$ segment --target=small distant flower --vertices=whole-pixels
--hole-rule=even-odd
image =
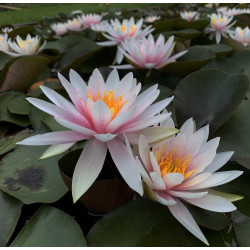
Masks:
[[[155,21],[160,19],[162,17],[158,16],[147,16],[146,18],[145,16],[145,20],[147,23],[151,23],[155,22]]]
[[[107,21],[103,21],[98,24],[91,24],[90,27],[93,31],[100,32],[105,32],[106,30]]]
[[[164,36],[160,35],[156,41],[154,41],[153,35],[149,35],[147,39],[143,38],[140,40],[133,39],[133,38],[125,40],[119,48],[123,54],[135,67],[142,68],[152,69],[152,68],[156,69],[160,69],[168,64],[175,62],[175,60],[187,52],[188,51],[183,51],[171,57],[169,56],[172,54],[175,44],[174,40],[174,36],[172,36],[168,39],[166,43],[165,42]],[[125,69],[134,67],[130,65],[122,65],[120,66],[115,66],[113,67]]]
[[[225,13],[228,9],[228,7],[224,6],[220,7],[217,9],[217,11],[218,13],[225,14]]]
[[[90,24],[99,24],[101,22],[102,16],[103,15],[95,14],[83,14],[80,18],[84,27],[88,28],[92,25]]]
[[[0,35],[0,51],[7,52],[9,51],[8,39],[8,35],[6,34],[2,35]]]
[[[79,15],[83,14],[82,10],[76,10],[74,11],[73,12],[72,10],[71,15],[75,15],[79,14]]]
[[[69,30],[76,31],[81,31],[83,29],[81,19],[79,18],[75,18],[71,20],[67,20],[69,21],[66,23],[66,25]]]
[[[60,35],[64,34],[68,31],[67,24],[65,23],[55,23],[51,25],[51,29],[57,34],[55,35]]]
[[[7,33],[11,32],[12,30],[13,32],[13,28],[5,27],[6,28],[2,28],[2,32]]]
[[[99,42],[96,44],[103,46],[112,46],[117,45],[119,46],[126,38],[131,37],[135,38],[136,39],[140,39],[145,36],[146,36],[151,33],[154,29],[151,29],[151,26],[149,26],[143,30],[141,28],[143,23],[143,19],[140,19],[136,24],[133,17],[132,16],[129,20],[125,19],[121,23],[119,20],[115,19],[116,20],[111,20],[111,25],[107,23],[106,29],[106,33],[103,33],[103,37],[104,36],[111,41]],[[117,51],[115,62],[116,61],[120,64],[123,58],[123,56],[119,49]]]
[[[168,207],[170,211],[176,219],[194,235],[206,244],[209,244],[191,214],[182,201],[186,202],[210,211],[219,212],[231,212],[237,208],[228,200],[217,195],[210,194],[210,188],[224,184],[229,182],[240,176],[244,172],[240,171],[225,171],[217,172],[231,157],[234,152],[228,152],[216,153],[220,138],[217,137],[207,142],[210,127],[206,126],[195,132],[193,120],[189,119],[182,126],[179,133],[152,147],[151,151],[145,136],[140,136],[139,141],[139,153],[141,162],[137,158],[138,168],[147,186],[147,190],[150,198]],[[162,122],[166,126],[174,126],[171,117],[167,122]]]
[[[118,12],[114,12],[116,16],[117,15],[120,16],[121,15],[121,11],[116,11]]]
[[[157,85],[152,86],[139,95],[141,84],[136,82],[132,73],[129,73],[120,80],[117,70],[113,70],[105,82],[100,72],[96,69],[91,76],[87,85],[75,71],[71,70],[69,75],[71,83],[66,80],[62,75],[58,74],[60,80],[70,97],[74,105],[66,99],[51,89],[41,85],[42,91],[54,104],[35,98],[26,98],[30,103],[47,113],[53,116],[57,122],[69,130],[54,132],[30,137],[17,144],[30,145],[53,145],[49,148],[50,156],[54,154],[63,146],[67,149],[73,146],[77,141],[88,140],[76,165],[73,176],[72,189],[74,203],[84,194],[96,179],[101,171],[108,150],[121,175],[130,187],[142,195],[143,191],[140,174],[137,168],[135,159],[129,150],[128,140],[137,138],[137,143],[140,134],[144,134],[154,141],[158,141],[176,133],[176,129],[165,127],[165,131],[158,133],[153,133],[155,127],[150,127],[169,118],[171,113],[158,114],[173,100],[173,96],[151,105],[157,98],[160,92]],[[166,131],[170,132],[166,136]]]
[[[244,14],[250,14],[250,9],[241,9],[231,8],[233,9],[228,9],[224,14],[230,17],[232,16]]]
[[[234,39],[241,43],[245,46],[246,46],[250,45],[250,31],[248,27],[246,27],[243,29],[239,27],[236,27],[236,28],[232,35],[230,36]]]
[[[214,8],[212,7],[218,8],[219,4],[220,3],[209,3],[204,6],[207,8]]]
[[[16,38],[16,42],[12,42],[11,40],[8,40],[8,43],[9,47],[15,52],[5,52],[13,56],[27,55],[31,55],[38,54],[44,47],[46,43],[46,40],[40,47],[41,39],[39,36],[33,37],[32,38],[30,34],[29,33],[24,41],[20,36],[17,36]]]
[[[236,21],[230,24],[231,20],[232,22],[233,17],[229,17],[225,15],[215,14],[213,14],[209,17],[211,18],[210,25],[204,30],[205,34],[210,33],[209,38],[212,40],[215,36],[216,40],[216,43],[219,43],[221,39],[221,36],[225,37],[229,37],[226,35],[229,35],[233,32],[229,29],[235,24]]]
[[[186,12],[180,12],[180,14],[181,18],[188,21],[197,20],[199,19],[200,13],[199,13],[196,11],[188,11],[190,12],[184,11]]]

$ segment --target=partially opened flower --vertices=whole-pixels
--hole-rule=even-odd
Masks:
[[[227,10],[224,14],[230,17],[233,16],[244,14],[250,14],[250,9],[248,8],[247,10],[246,8],[244,9],[238,8],[240,9],[235,8],[231,8]]]
[[[40,47],[41,42],[41,38],[39,36],[33,37],[32,38],[30,34],[29,33],[24,41],[20,36],[17,36],[16,38],[16,42],[12,42],[11,40],[8,40],[8,43],[9,47],[14,51],[12,52],[5,52],[13,56],[27,55],[31,55],[38,54],[44,47],[46,43],[46,40]]]
[[[197,20],[199,19],[200,14],[196,11],[183,11],[185,12],[180,12],[180,14],[181,18],[188,21]]]
[[[68,29],[72,31],[81,31],[83,28],[82,23],[80,18],[75,18],[71,20],[67,20],[69,21],[66,23]]]
[[[90,29],[94,30],[92,31],[100,32],[104,32],[106,31],[107,21],[103,21],[97,24],[92,24],[90,25]]]
[[[221,6],[223,7],[219,7],[217,10],[218,13],[225,14],[225,13],[228,9],[228,7],[226,6]]]
[[[155,42],[152,35],[149,35],[147,39],[145,37],[141,40],[137,40],[132,38],[128,39],[123,42],[121,47],[118,47],[123,54],[135,67],[142,68],[152,69],[152,68],[156,69],[160,69],[168,64],[175,62],[175,60],[187,52],[188,51],[183,51],[171,57],[169,56],[172,54],[175,44],[174,40],[174,36],[172,36],[165,42],[164,36],[160,35]],[[133,65],[123,65],[119,66],[113,66],[117,68],[124,69],[133,68]]]
[[[67,25],[66,23],[55,23],[51,25],[51,29],[57,34],[55,35],[61,35],[67,33],[68,30]]]
[[[95,14],[84,14],[80,17],[82,22],[83,26],[88,28],[93,24],[99,24],[101,22],[102,16],[103,15]]]
[[[31,104],[53,116],[57,122],[69,130],[38,135],[28,138],[19,143],[25,145],[54,145],[47,151],[47,155],[52,155],[64,146],[68,150],[75,142],[87,139],[88,140],[77,163],[73,176],[72,190],[74,202],[78,200],[92,184],[99,174],[103,166],[107,151],[109,151],[121,175],[130,187],[142,195],[143,191],[140,174],[137,169],[135,160],[128,150],[124,143],[125,139],[125,135],[134,142],[137,138],[138,143],[139,134],[145,134],[149,140],[156,141],[173,134],[176,133],[176,129],[166,127],[161,131],[155,132],[155,127],[149,127],[167,119],[171,113],[157,114],[161,111],[170,103],[173,97],[165,99],[152,105],[160,93],[156,84],[139,95],[141,84],[136,82],[131,72],[120,80],[117,71],[113,70],[105,83],[100,72],[96,69],[91,76],[87,85],[75,71],[70,71],[70,83],[63,76],[59,74],[59,78],[62,84],[68,93],[74,105],[56,92],[44,86],[41,86],[42,91],[54,104],[34,98],[27,98]]]
[[[160,16],[147,16],[146,18],[145,16],[145,21],[148,23],[153,23],[161,18]]]
[[[225,15],[217,14],[213,14],[209,17],[211,18],[210,25],[204,30],[205,34],[209,33],[210,34],[209,37],[211,40],[215,37],[216,39],[216,43],[219,43],[221,39],[221,36],[226,37],[231,34],[232,31],[230,29],[235,23],[236,21],[230,24],[231,20],[232,22],[233,17],[229,17]]]
[[[2,32],[7,33],[11,32],[12,30],[13,32],[13,28],[7,27],[3,28],[2,27]]]
[[[6,34],[2,35],[0,35],[0,51],[7,52],[9,51],[8,39],[8,35]]]
[[[239,27],[236,27],[236,28],[232,35],[230,36],[234,39],[241,43],[245,46],[246,46],[250,45],[250,31],[248,27],[246,27],[243,29]]]
[[[106,38],[110,40],[111,41],[99,42],[96,44],[103,46],[113,46],[117,45],[120,46],[121,42],[123,42],[126,38],[131,37],[135,38],[136,39],[140,39],[145,36],[146,36],[151,33],[154,29],[151,29],[151,26],[149,26],[143,30],[141,28],[143,23],[143,19],[140,19],[136,24],[133,17],[132,16],[129,20],[125,19],[121,23],[119,20],[115,19],[116,20],[111,20],[111,25],[107,23],[106,29],[106,33],[102,33]],[[117,49],[116,60],[118,64],[120,64],[123,58],[123,56],[119,49]]]
[[[193,120],[189,119],[183,125],[177,135],[169,138],[163,142],[157,144],[150,150],[148,143],[144,136],[140,136],[139,143],[139,153],[141,161],[137,159],[138,168],[140,171],[144,181],[150,198],[167,206],[175,218],[194,235],[208,245],[208,243],[191,214],[182,202],[189,203],[207,210],[218,212],[229,212],[237,209],[231,202],[226,199],[214,194],[210,194],[210,188],[229,182],[241,175],[243,171],[225,171],[217,172],[230,158],[234,152],[229,152],[215,153],[219,144],[219,138],[215,138],[207,142],[210,127],[206,126],[195,132]],[[163,125],[174,126],[173,122],[171,118]]]

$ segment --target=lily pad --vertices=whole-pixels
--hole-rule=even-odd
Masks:
[[[207,124],[210,124],[210,134],[216,131],[221,125],[227,121],[245,97],[249,87],[249,80],[247,76],[243,74],[238,74],[230,75],[223,71],[215,69],[203,69],[189,75],[179,83],[175,91],[175,97],[174,101],[177,119],[179,126],[192,116],[196,123],[198,129]]]
[[[0,219],[1,223],[0,232],[0,247],[5,247],[7,244],[10,238],[16,227],[19,218],[21,213],[22,205],[24,204],[18,200],[5,193],[0,190]]]
[[[12,100],[11,101],[8,105],[8,108],[9,112],[14,113],[12,114],[27,115],[29,114],[29,103],[26,99],[26,95],[25,94],[21,92],[20,94],[13,96]]]
[[[58,200],[67,192],[67,188],[64,184],[60,176],[57,166],[57,161],[60,156],[57,156],[39,161],[38,159],[46,149],[48,146],[29,146],[17,145],[14,151],[5,156],[0,164],[0,188],[5,192],[17,198],[26,204],[30,204],[36,202],[50,203]]]
[[[70,216],[64,212],[56,208],[47,206],[42,206],[23,228],[15,239],[10,246],[13,247],[86,247],[86,242],[80,227],[74,219]]]

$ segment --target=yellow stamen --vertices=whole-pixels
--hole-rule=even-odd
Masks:
[[[103,97],[101,97],[99,92],[97,89],[97,97],[95,98],[90,94],[88,94],[88,97],[92,99],[93,102],[98,101],[96,100],[102,99],[103,101],[107,106],[110,109],[111,113],[111,118],[113,119],[117,114],[123,106],[127,101],[123,101],[123,95],[119,96],[115,99],[113,90],[111,89],[107,94],[105,89]]]
[[[181,153],[177,156],[176,157],[175,152],[174,150],[169,154],[168,152],[164,157],[160,157],[160,161],[159,159],[158,162],[161,172],[162,177],[169,173],[179,173],[183,175],[185,179],[186,178],[188,177],[196,170],[186,171],[186,169],[191,161],[192,159],[192,155],[186,155],[184,158]]]
[[[24,48],[24,43],[26,46],[33,40],[28,40],[24,41],[20,41],[18,44],[20,48]]]
[[[130,36],[133,36],[136,30],[136,25],[132,25],[131,28],[130,32]],[[126,28],[126,25],[122,25],[121,27],[120,25],[120,29],[123,31],[121,32],[125,32]]]

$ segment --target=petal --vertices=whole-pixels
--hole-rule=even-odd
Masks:
[[[99,70],[97,69],[95,69],[92,74],[90,78],[89,79],[88,85],[91,91],[95,93],[96,95],[97,91],[96,93],[97,89],[102,97],[104,94],[104,90],[106,90],[106,85],[102,76]]]
[[[159,175],[161,175],[161,171],[157,161],[155,157],[153,152],[151,150],[150,154],[150,158],[153,169],[153,172],[155,172]]]
[[[210,194],[207,194],[207,195],[201,198],[195,199],[182,198],[192,204],[202,208],[208,210],[216,212],[230,212],[236,210],[236,208],[232,203],[225,199],[219,196]]]
[[[166,174],[163,178],[165,182],[167,189],[168,190],[175,186],[176,186],[182,183],[184,179],[184,176],[182,174],[178,173],[169,173],[167,174]]]
[[[89,137],[82,134],[78,133],[74,131],[60,131],[58,132],[52,132],[44,134],[32,136],[23,140],[23,141],[17,143],[17,144],[26,145],[46,145],[59,144],[63,144],[75,142],[83,140],[89,138]]]
[[[113,139],[118,135],[114,134],[95,134],[94,137],[98,140],[102,142],[107,142]]]
[[[143,194],[143,190],[142,183],[139,171],[138,172],[136,160],[132,157],[131,156],[123,142],[118,139],[112,139],[114,140],[108,142],[108,147],[112,158],[118,170],[122,176],[123,178],[130,187],[141,195]]]
[[[168,207],[170,211],[177,220],[188,230],[195,236],[202,241],[207,245],[209,245],[208,242],[195,221],[191,214],[188,210],[184,205],[183,203],[176,199],[177,204],[172,206],[170,206]]]
[[[70,69],[69,75],[70,81],[71,83],[78,92],[80,96],[82,96],[85,100],[87,91],[87,86],[83,79],[81,77],[77,72],[72,69]]]
[[[181,128],[180,127],[181,133],[182,133],[186,135],[188,137],[194,133],[194,123],[193,118],[188,119],[184,124],[183,124]]]
[[[158,201],[162,204],[167,206],[171,206],[176,204],[176,201],[170,196],[165,192],[157,191],[156,190],[155,195]]]
[[[96,179],[101,171],[104,163],[107,151],[107,147],[106,143],[100,142],[94,138],[87,142],[75,167],[72,183],[72,189],[73,201],[74,203],[86,192]]]
[[[227,163],[232,156],[234,152],[232,151],[227,151],[229,152],[225,152],[217,153],[214,159],[210,165],[203,171],[206,172],[214,172],[221,168],[223,165]]]
[[[153,168],[151,163],[150,154],[150,149],[147,141],[144,135],[140,135],[139,140],[139,153],[142,160],[148,171],[153,171]]]
[[[192,199],[195,198],[199,198],[203,197],[207,194],[208,194],[207,190],[206,192],[185,192],[177,191],[169,190],[168,193],[169,194],[172,196],[177,197],[184,198],[188,198]]]
[[[74,143],[60,144],[56,144],[51,146],[40,156],[39,160],[40,160],[54,156],[60,154],[64,152],[73,146],[76,143],[72,142]]]
[[[108,124],[111,120],[111,114],[110,110],[104,102],[100,99],[94,103],[92,108],[91,113],[93,124],[96,130],[100,133],[106,133],[106,128]]]
[[[114,90],[116,87],[120,82],[118,71],[115,68],[109,75],[106,82],[107,88],[107,92],[111,90]]]
[[[166,190],[166,186],[160,174],[159,174],[155,172],[151,172],[150,175],[151,178],[153,183],[153,189],[156,190]]]

